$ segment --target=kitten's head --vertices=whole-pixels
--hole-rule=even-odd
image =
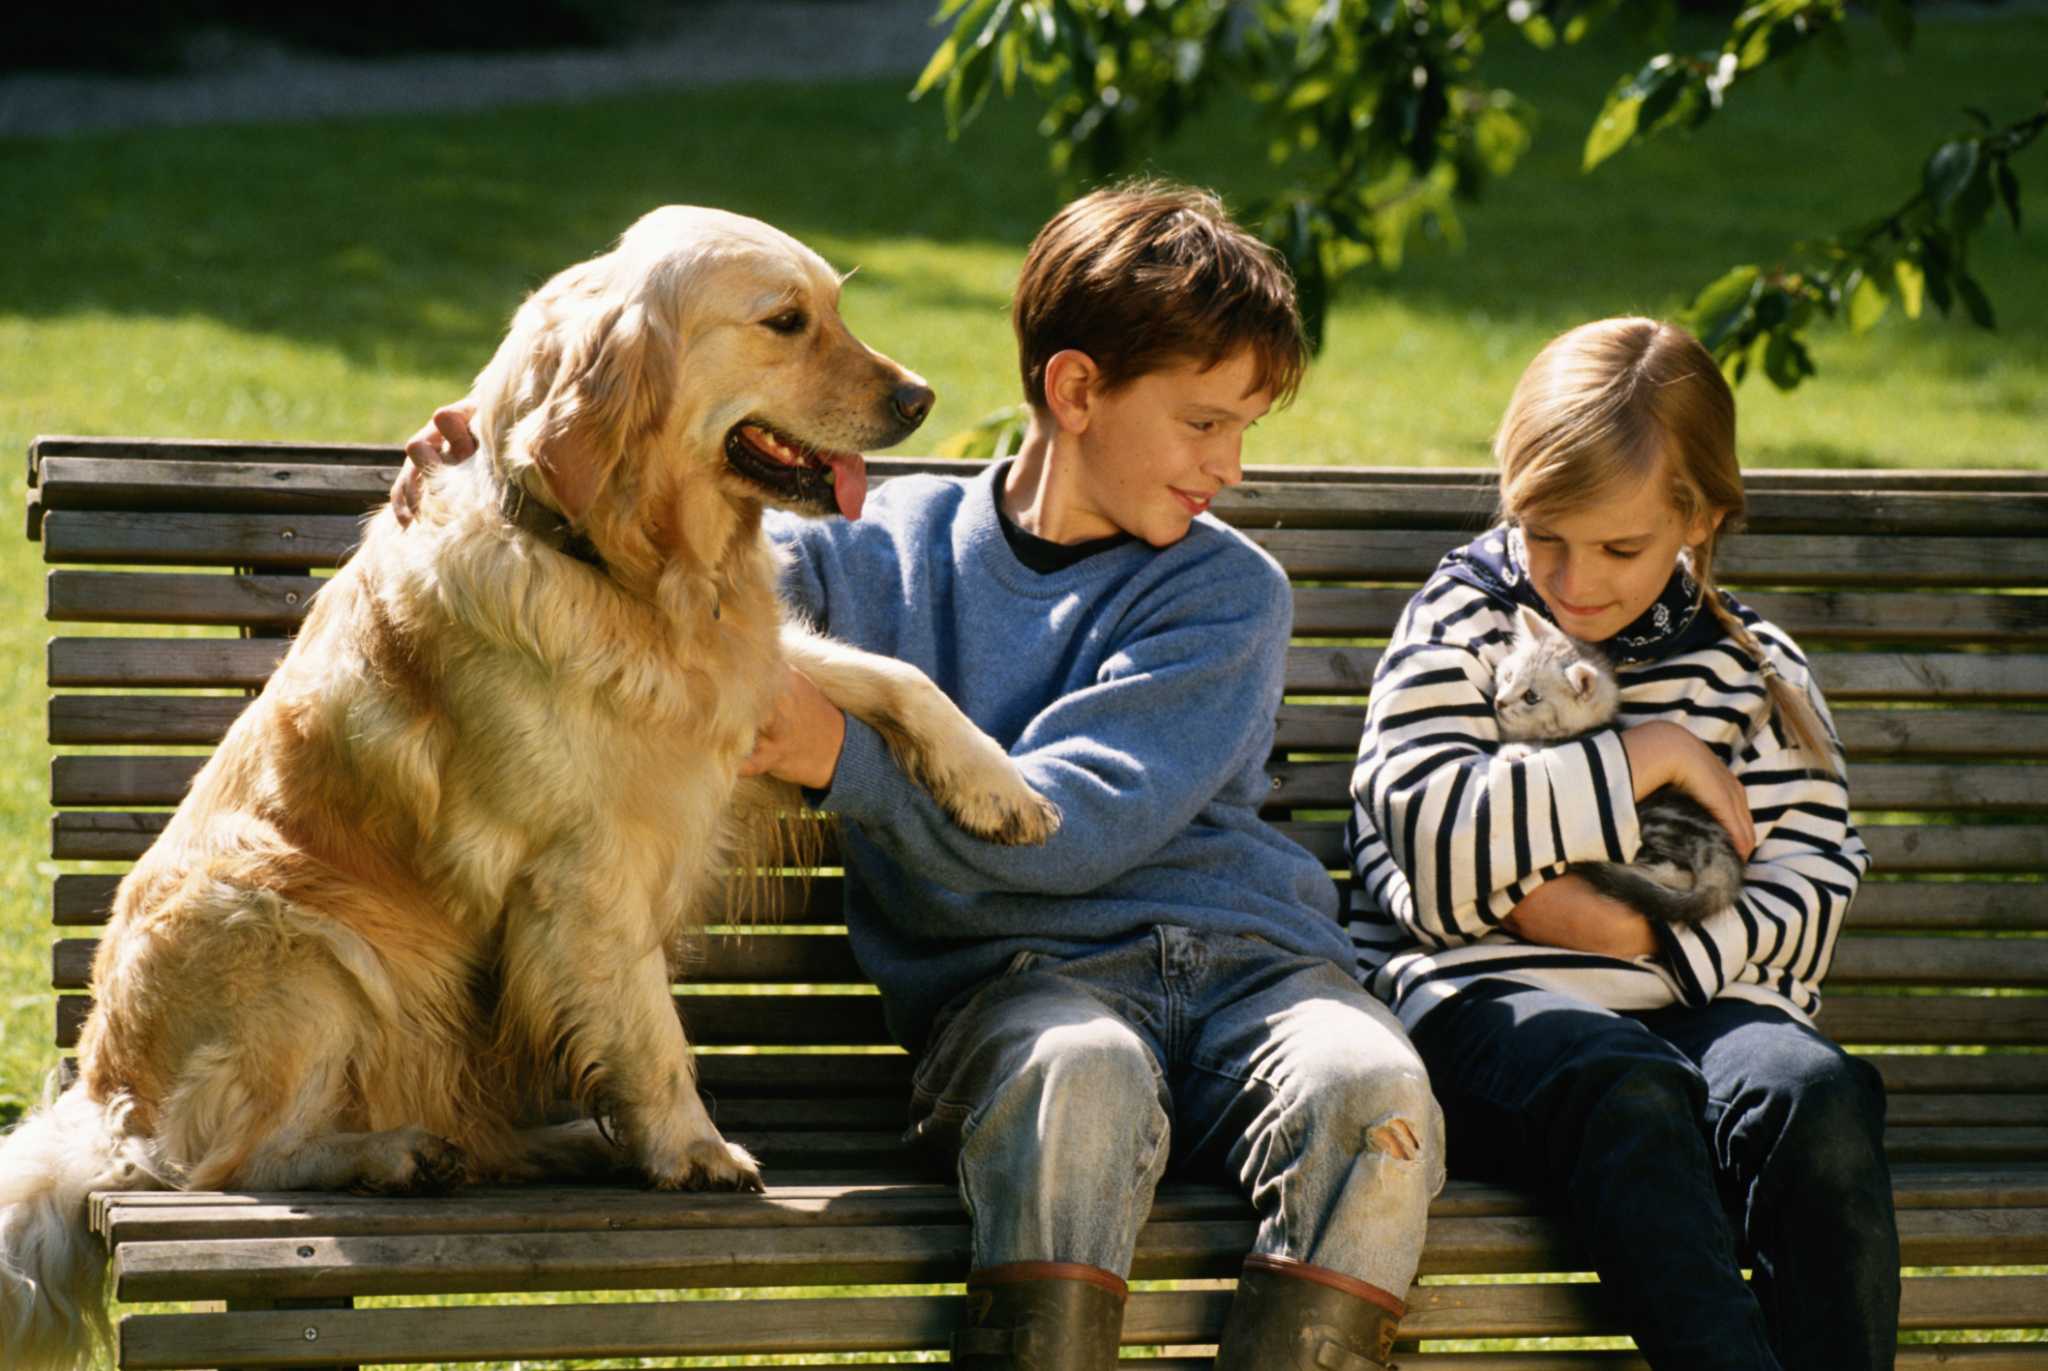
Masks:
[[[1545,741],[1574,737],[1610,723],[1618,710],[1618,687],[1612,671],[1597,649],[1572,638],[1529,607],[1518,608],[1514,644],[1495,671],[1494,709],[1504,741]]]

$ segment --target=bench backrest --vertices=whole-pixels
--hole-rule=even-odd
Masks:
[[[1781,471],[1751,473],[1749,529],[1725,543],[1720,574],[1746,601],[1796,636],[1814,659],[1850,755],[1852,791],[1875,868],[1854,906],[1828,983],[1823,1028],[1878,1061],[1894,1093],[1891,1148],[1899,1160],[2018,1160],[2048,1155],[2048,652],[2048,475],[1994,473]],[[383,499],[401,455],[388,447],[41,438],[31,447],[29,529],[50,565],[47,600],[53,819],[56,1045],[71,1047],[87,1009],[94,926],[103,923],[119,869],[148,846],[200,762],[280,658],[322,575],[349,554],[363,513]],[[1295,584],[1296,634],[1272,771],[1272,820],[1338,869],[1350,760],[1379,647],[1411,593],[1446,549],[1487,525],[1490,472],[1263,467],[1215,507],[1285,564]],[[712,938],[678,994],[726,1129],[783,1166],[889,1165],[908,1071],[836,923],[840,882],[814,881],[807,910],[779,929]],[[961,464],[887,459],[871,463],[875,479]]]

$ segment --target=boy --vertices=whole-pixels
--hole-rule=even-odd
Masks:
[[[1030,247],[1012,310],[1031,425],[1017,458],[969,478],[898,478],[875,493],[859,523],[777,520],[770,530],[788,555],[785,595],[825,633],[918,665],[1002,744],[1065,820],[1044,847],[999,847],[969,837],[898,771],[878,737],[795,672],[746,769],[807,785],[843,822],[849,935],[901,1041],[917,1056],[909,1137],[955,1166],[974,1235],[965,1325],[953,1343],[956,1366],[1099,1371],[1114,1367],[1135,1236],[1166,1167],[1231,1178],[1251,1197],[1261,1221],[1218,1352],[1219,1368],[1372,1368],[1386,1363],[1442,1172],[1441,1120],[1419,1061],[1389,1013],[1341,967],[1351,956],[1325,872],[1258,818],[1292,612],[1285,575],[1256,546],[1204,514],[1216,491],[1239,481],[1243,432],[1296,388],[1307,359],[1286,271],[1205,192],[1148,183],[1093,193],[1056,214]],[[408,450],[435,461],[441,442],[429,427]]]

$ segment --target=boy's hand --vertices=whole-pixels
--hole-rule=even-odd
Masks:
[[[1548,880],[1518,903],[1503,924],[1505,930],[1527,942],[1629,959],[1654,956],[1660,948],[1649,920],[1629,906],[1599,893],[1580,877],[1567,875]]]
[[[409,439],[405,448],[407,459],[393,485],[390,495],[393,511],[401,526],[409,524],[416,515],[423,473],[443,465],[467,460],[477,449],[473,428],[477,404],[466,398],[436,410],[431,421]]]
[[[797,668],[786,666],[784,686],[770,718],[758,731],[753,752],[741,763],[740,776],[767,775],[817,791],[831,787],[845,736],[845,715]]]

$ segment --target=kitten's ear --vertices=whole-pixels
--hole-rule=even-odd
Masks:
[[[1551,631],[1550,626],[1539,613],[1525,605],[1518,607],[1516,617],[1520,633],[1530,639],[1541,640]]]
[[[1566,670],[1565,676],[1572,689],[1580,699],[1590,699],[1599,684],[1599,673],[1595,667],[1584,661],[1573,662]]]

